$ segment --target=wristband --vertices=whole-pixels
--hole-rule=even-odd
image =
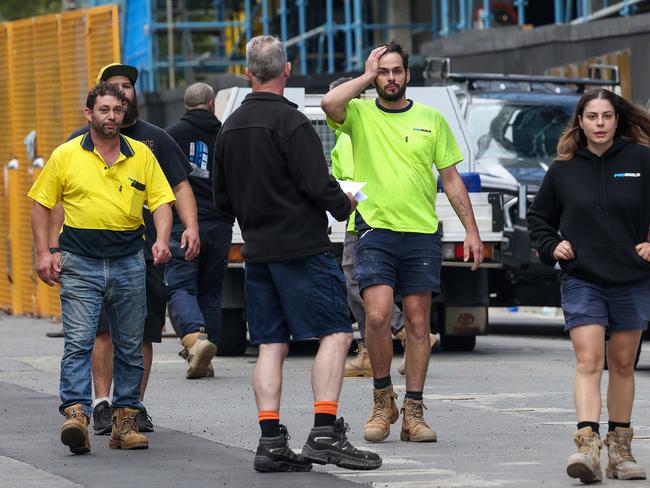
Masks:
[[[49,247],[49,251],[52,255],[53,254],[61,252],[61,249],[59,247]]]

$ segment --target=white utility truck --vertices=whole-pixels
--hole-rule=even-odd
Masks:
[[[463,243],[466,233],[444,193],[439,190],[436,207],[442,231],[443,257],[441,280],[443,293],[433,301],[431,323],[432,331],[440,333],[442,349],[452,351],[470,351],[474,349],[477,335],[487,334],[489,297],[487,267],[501,267],[501,247],[503,239],[502,204],[502,194],[495,192],[480,192],[480,176],[474,173],[474,157],[462,115],[455,93],[447,87],[408,87],[407,98],[432,106],[440,111],[447,121],[457,140],[465,160],[457,166],[463,176],[469,191],[480,234],[485,247],[485,263],[473,273],[470,269],[471,263],[463,263]],[[222,297],[222,321],[218,342],[218,354],[223,356],[244,354],[247,343],[244,284],[244,264],[241,254],[243,241],[239,227],[235,224]],[[325,115],[320,106],[321,95],[306,94],[304,88],[286,88],[285,97],[296,104],[301,111],[310,119],[321,140],[326,159],[330,164],[330,153],[335,143],[335,133],[326,124]],[[238,106],[251,89],[237,87],[218,91],[216,102],[216,114],[223,122]],[[336,253],[340,258],[347,223],[342,222],[332,225],[330,237]],[[367,91],[365,96],[373,97],[374,93]]]

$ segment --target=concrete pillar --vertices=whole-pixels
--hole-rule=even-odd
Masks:
[[[410,0],[388,0],[387,5],[387,23],[392,24],[408,24],[412,22],[411,17],[411,4]],[[387,41],[393,39],[400,43],[408,52],[412,52],[413,43],[410,29],[389,29]]]

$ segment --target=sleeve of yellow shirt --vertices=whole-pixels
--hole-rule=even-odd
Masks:
[[[55,150],[44,167],[36,181],[33,185],[28,193],[28,197],[46,207],[52,209],[62,198],[63,186],[60,174],[59,151]]]
[[[343,123],[341,125],[328,117],[326,119],[328,126],[333,129],[351,135],[352,133],[352,126],[354,125],[354,121],[359,117],[359,111],[358,104],[363,103],[360,99],[353,99],[349,101],[346,107],[346,117]]]
[[[452,166],[462,161],[463,157],[453,133],[444,117],[438,112],[435,123],[435,140],[433,160],[435,165],[438,170]]]
[[[147,147],[146,170],[146,201],[150,211],[153,212],[160,206],[166,203],[172,204],[176,201],[172,190],[157,160],[151,151]]]

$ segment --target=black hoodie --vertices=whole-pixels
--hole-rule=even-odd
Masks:
[[[218,212],[214,204],[212,194],[212,169],[213,151],[217,135],[221,127],[221,123],[215,115],[207,110],[202,109],[188,110],[179,121],[166,129],[167,133],[175,140],[187,157],[193,169],[188,179],[193,191],[197,204],[199,222],[210,220],[217,220],[231,223],[233,219]],[[175,210],[174,213],[174,222],[179,224],[180,220]]]
[[[530,239],[543,264],[554,265],[553,252],[560,241],[566,239],[571,243],[576,257],[571,261],[561,260],[560,265],[563,271],[572,276],[601,284],[624,284],[650,279],[650,264],[637,255],[635,245],[647,241],[650,222],[649,204],[650,182],[650,149],[617,138],[611,147],[600,157],[592,153],[585,146],[578,149],[573,159],[566,161],[556,161],[549,169],[527,214]]]

